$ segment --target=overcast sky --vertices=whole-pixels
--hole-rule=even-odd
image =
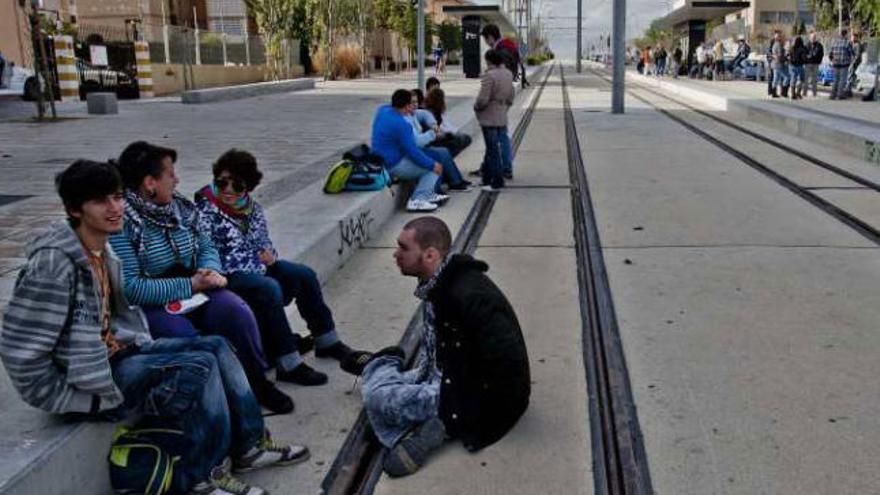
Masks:
[[[576,46],[576,32],[577,0],[533,0],[534,18],[540,8],[544,22],[546,36],[557,55],[564,58],[574,58]],[[610,33],[612,20],[612,0],[583,0],[583,12],[584,48],[586,52],[591,44],[598,44],[598,36]],[[667,11],[667,5],[673,0],[626,0],[627,6],[627,39],[640,35],[653,19],[664,15]],[[475,0],[474,3],[485,4],[498,4],[500,0]]]

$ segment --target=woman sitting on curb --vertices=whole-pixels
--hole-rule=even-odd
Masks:
[[[246,300],[256,315],[270,363],[276,366],[276,379],[304,385],[321,385],[327,382],[327,376],[306,365],[300,355],[314,346],[316,356],[341,360],[353,352],[338,336],[332,315],[323,298],[320,284],[314,271],[307,266],[279,259],[269,235],[267,223],[262,207],[249,195],[259,184],[262,176],[254,156],[245,151],[233,149],[223,154],[213,166],[214,181],[196,193],[196,202],[200,215],[200,231],[210,235],[219,251],[224,273],[228,279],[228,288]],[[284,309],[294,300],[311,333],[311,338],[303,339],[292,331]]]
[[[277,413],[289,413],[294,409],[293,401],[265,378],[267,366],[255,318],[248,305],[232,292],[225,289],[227,281],[222,272],[219,256],[209,237],[198,232],[198,212],[192,203],[175,192],[178,181],[174,169],[176,151],[140,141],[130,144],[121,154],[117,165],[125,187],[125,221],[123,231],[110,237],[110,244],[122,262],[125,281],[125,294],[131,303],[143,306],[153,337],[195,337],[201,332],[219,334],[230,341],[244,369],[251,387],[260,404]]]

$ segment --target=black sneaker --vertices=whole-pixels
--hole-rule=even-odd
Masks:
[[[389,346],[375,353],[363,351],[357,351],[353,352],[340,363],[340,368],[348,373],[358,376],[362,375],[364,368],[373,360],[382,356],[389,356],[398,357],[402,363],[405,359],[405,352],[400,346]]]
[[[329,381],[327,375],[315,370],[304,363],[289,371],[279,369],[276,370],[276,380],[297,384],[304,386],[318,386],[326,384]]]
[[[503,173],[503,177],[507,180],[513,180],[513,175],[512,171],[506,171]]]
[[[315,349],[315,356],[319,358],[331,358],[340,361],[353,351],[351,348],[341,341],[339,341],[329,346]]]
[[[292,399],[283,392],[276,388],[274,384],[267,380],[257,385],[252,387],[255,396],[259,404],[274,413],[279,414],[287,414],[293,412],[295,407]]]

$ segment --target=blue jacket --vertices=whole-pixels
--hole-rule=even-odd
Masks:
[[[199,231],[210,236],[219,254],[224,273],[242,273],[265,274],[266,267],[259,258],[259,252],[263,250],[269,250],[277,255],[270,238],[266,218],[262,208],[256,201],[250,215],[247,220],[249,228],[245,231],[240,227],[240,223],[222,211],[213,203],[203,195],[196,193],[196,204],[199,211]]]
[[[413,126],[399,112],[390,105],[384,105],[378,109],[372,124],[372,134],[371,145],[372,151],[382,157],[388,169],[393,169],[404,158],[408,158],[417,165],[426,169],[432,170],[435,162],[421,151],[417,145],[414,134]]]

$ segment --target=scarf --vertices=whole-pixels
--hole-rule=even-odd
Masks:
[[[225,214],[237,225],[242,232],[247,233],[251,215],[254,210],[254,202],[248,193],[246,193],[234,203],[230,204],[222,200],[220,193],[214,184],[210,184],[201,189],[197,194],[204,197]]]
[[[197,241],[198,213],[194,204],[178,193],[174,193],[173,199],[169,204],[159,205],[146,200],[135,191],[127,188],[124,193],[126,204],[124,214],[125,224],[130,228],[132,241],[136,252],[141,259],[145,259],[146,251],[144,239],[146,225],[151,224],[162,230],[176,254],[180,252],[173,239],[171,232],[181,226],[189,228],[192,232],[193,253],[198,252],[195,245]]]
[[[439,282],[443,273],[449,262],[448,256],[440,265],[431,278],[419,284],[415,291],[414,295],[423,301],[422,323],[422,336],[418,362],[418,382],[431,382],[440,379],[440,371],[437,367],[436,360],[436,341],[435,312],[433,304],[428,298],[430,294]]]

